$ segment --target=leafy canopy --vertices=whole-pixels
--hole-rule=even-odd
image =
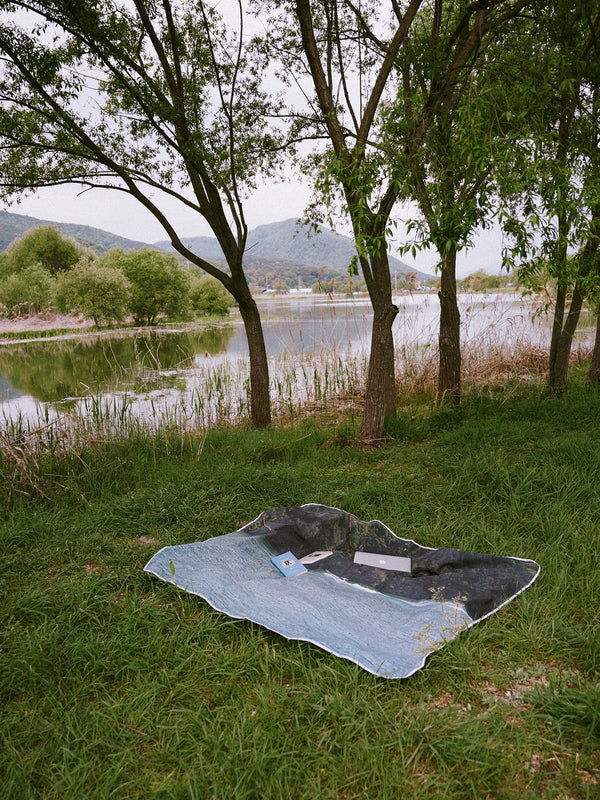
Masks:
[[[129,310],[130,294],[130,283],[119,270],[97,264],[92,261],[85,261],[58,277],[54,297],[59,310],[65,313],[82,313],[87,319],[92,319],[97,326],[123,322]]]
[[[189,275],[178,264],[175,256],[152,249],[144,248],[138,251],[131,250],[126,252],[120,249],[113,249],[98,260],[98,266],[107,269],[119,270],[129,282],[129,309],[137,324],[154,324],[159,315],[180,316],[187,311],[189,299]]]
[[[234,302],[233,298],[216,279],[211,276],[205,274],[203,275],[192,267],[191,272],[189,296],[192,309],[196,312],[202,315],[213,316],[226,316]]]
[[[35,264],[42,266],[49,274],[54,275],[69,269],[79,261],[83,253],[83,248],[72,239],[62,236],[54,226],[38,226],[25,233],[22,237],[13,241],[3,255],[2,264],[2,272],[7,273],[18,273]]]
[[[49,307],[52,297],[52,278],[48,271],[37,262],[24,267],[20,272],[14,272],[5,277],[0,283],[0,313],[9,317],[14,317],[42,311]]]
[[[528,34],[520,39],[519,68],[529,77],[527,83],[517,81],[511,94],[513,104],[522,110],[523,134],[511,143],[510,156],[513,164],[497,175],[504,204],[504,227],[522,261],[521,279],[534,286],[543,267],[550,278],[567,285],[581,275],[582,261],[567,258],[568,251],[576,251],[587,241],[597,236],[600,189],[600,16],[596,0],[551,0],[550,11],[542,20],[530,19]],[[582,272],[591,272],[588,264]]]

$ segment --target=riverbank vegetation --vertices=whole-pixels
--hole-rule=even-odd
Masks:
[[[111,442],[83,436],[77,449],[47,451],[31,464],[40,492],[17,482],[9,496],[3,480],[0,537],[3,557],[0,640],[1,744],[0,777],[5,795],[14,798],[222,798],[354,798],[394,800],[399,797],[592,799],[600,782],[599,640],[597,546],[600,394],[584,388],[577,367],[568,393],[550,398],[534,380],[498,394],[466,391],[461,408],[407,403],[377,449],[356,445],[361,413],[332,409],[330,414],[287,421],[264,431],[226,427],[200,433],[163,430],[144,437],[133,433]],[[363,519],[380,518],[398,534],[432,547],[446,546],[536,559],[543,572],[534,585],[509,605],[430,657],[423,671],[402,682],[381,680],[307,643],[288,641],[252,623],[231,619],[143,573],[142,566],[162,546],[203,539],[237,529],[267,508],[316,501],[348,510]]]
[[[38,226],[14,241],[5,252],[0,254],[0,313],[8,319],[55,309],[64,314],[81,315],[98,326],[120,324],[130,316],[136,325],[154,325],[160,317],[188,318],[192,315],[226,316],[235,301],[219,282],[196,267],[181,267],[174,255],[150,248],[125,252],[116,247],[100,255],[62,235],[53,226]]]
[[[165,428],[185,432],[243,423],[248,411],[248,364],[236,343],[239,331],[233,318],[232,324],[198,323],[105,331],[82,331],[40,339],[8,339],[0,350],[0,370],[9,388],[22,394],[2,407],[3,430],[28,447],[55,447],[58,440],[65,445],[89,433],[102,440]],[[288,319],[289,308],[268,299],[261,305],[274,354],[270,358],[270,399],[275,419],[293,419],[338,408],[361,413],[367,369],[366,353],[361,344],[370,324],[363,303],[337,306],[328,300],[316,303],[308,296],[303,320]],[[510,393],[522,385],[542,381],[549,361],[543,346],[548,334],[541,320],[530,321],[531,307],[493,298],[480,302],[473,296],[464,308],[465,339],[464,352],[465,383],[470,392]],[[397,328],[396,367],[396,403],[399,410],[413,403],[433,404],[436,395],[437,351],[427,320],[435,316],[435,299],[420,295],[399,306],[403,324]],[[589,329],[573,351],[574,364],[590,359]]]

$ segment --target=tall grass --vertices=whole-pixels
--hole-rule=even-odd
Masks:
[[[0,424],[4,470],[12,462],[22,461],[17,473],[23,476],[32,474],[23,462],[36,451],[52,455],[78,443],[100,442],[140,435],[187,434],[216,427],[243,424],[249,415],[250,391],[247,359],[222,356],[196,358],[195,362],[164,371],[147,351],[127,376],[128,390],[102,394],[91,391],[82,398],[38,406],[37,413],[5,415]],[[496,305],[493,316],[477,296],[462,298],[462,372],[464,393],[506,397],[531,381],[540,387],[548,363],[545,346],[549,328],[542,318],[531,318],[531,310],[526,304],[514,309],[507,303]],[[270,358],[270,395],[275,419],[294,419],[313,412],[321,413],[338,409],[361,413],[368,361],[366,347],[340,346],[329,340],[294,353],[285,351]],[[396,332],[396,379],[399,408],[416,403],[432,404],[436,398],[438,362],[437,322],[428,323],[413,313],[416,301],[407,297]],[[584,338],[573,350],[572,361],[576,365],[590,354]],[[106,354],[121,382],[125,377],[107,339]],[[424,319],[435,319],[433,298],[426,298]],[[369,321],[366,315],[359,322],[368,331]]]
[[[38,407],[37,415],[5,415],[0,427],[0,454],[4,468],[12,461],[21,464],[16,471],[21,476],[31,474],[24,462],[35,463],[34,453],[53,455],[94,442],[103,442],[141,435],[153,436],[165,431],[177,435],[244,423],[249,413],[249,381],[245,359],[222,361],[195,371],[194,382],[181,380],[185,388],[177,392],[157,390],[144,393],[89,394],[80,400]],[[344,410],[360,413],[367,368],[367,355],[363,352],[348,355],[331,349],[295,356],[285,353],[271,361],[271,401],[275,419],[295,419],[308,413]],[[468,345],[463,348],[463,383],[465,393],[506,394],[532,380],[540,385],[547,367],[545,352],[524,344],[506,344],[482,351],[479,347]],[[437,371],[437,347],[427,343],[401,346],[396,352],[397,393],[400,407],[416,403],[433,404],[436,393]],[[581,351],[575,351],[573,363],[581,361]]]

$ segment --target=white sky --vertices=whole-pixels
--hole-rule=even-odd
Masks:
[[[2,205],[4,210],[54,222],[88,225],[134,240],[151,244],[168,238],[158,221],[137,201],[121,192],[96,189],[81,193],[81,187],[62,186],[42,190],[10,206]],[[307,185],[297,182],[271,184],[259,189],[245,202],[245,211],[249,228],[301,216],[310,198],[310,190]],[[458,254],[457,265],[458,276],[463,277],[481,268],[494,275],[500,272],[502,240],[500,231],[492,228],[478,236],[472,250]],[[170,209],[171,218],[181,236],[212,236],[209,227],[200,216],[179,206]],[[410,254],[398,255],[392,245],[391,252],[412,267],[433,274],[438,259],[432,250],[419,253],[414,259]],[[350,228],[337,228],[338,233],[350,236]],[[395,243],[399,244],[400,228]],[[409,217],[406,211],[402,216]]]

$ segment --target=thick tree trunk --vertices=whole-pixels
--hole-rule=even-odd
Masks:
[[[360,434],[364,440],[371,441],[381,439],[383,435],[385,419],[395,412],[395,365],[392,326],[399,309],[391,302],[391,292],[388,303],[374,305],[374,312],[369,363],[365,399],[365,404]]]
[[[600,385],[600,305],[597,310],[597,319],[595,340],[590,365],[587,378],[588,385],[595,386]]]
[[[460,337],[460,314],[457,303],[456,280],[456,253],[444,254],[442,261],[441,284],[439,293],[440,305],[439,357],[439,366],[437,400],[438,404],[449,403],[459,404],[461,397],[461,360]]]
[[[267,427],[271,422],[271,415],[268,364],[263,332],[259,312],[255,301],[249,293],[243,300],[239,302],[240,311],[244,325],[248,343],[250,367],[250,417],[253,427]]]
[[[553,332],[553,342],[554,346],[551,350],[549,377],[549,389],[552,394],[559,393],[567,387],[568,381],[568,372],[572,342],[577,327],[584,298],[580,286],[576,283],[566,321],[562,327],[555,343],[554,342],[554,328]]]

